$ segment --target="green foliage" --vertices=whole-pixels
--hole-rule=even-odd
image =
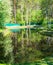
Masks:
[[[35,22],[39,22],[42,21],[42,17],[41,10],[37,10],[36,12],[35,10],[33,11],[32,11],[31,15],[32,13],[32,17],[31,21]]]
[[[2,25],[3,27],[6,22],[10,22],[11,18],[11,14],[10,16],[11,12],[10,1],[9,2],[5,0],[1,0],[3,1],[0,1],[0,28],[2,28]]]
[[[0,3],[0,29],[4,28],[4,24],[11,21],[11,5],[10,0],[1,0]],[[0,55],[1,53],[1,58],[2,58],[1,60],[0,58],[0,63],[2,59],[2,61],[2,62],[6,62],[6,54],[7,55],[12,51],[11,48],[12,48],[11,45],[11,41],[9,40],[11,40],[7,35],[7,40],[3,35],[3,31],[0,35],[0,46],[2,43],[2,47],[1,48],[3,49],[0,49],[1,51]],[[3,60],[4,59],[5,57],[5,60]],[[6,33],[5,32],[5,34],[6,34]],[[2,34],[2,35],[1,36],[1,34]],[[11,50],[11,51],[10,52],[10,50]],[[2,52],[3,51],[5,52]],[[7,61],[8,61],[8,60],[7,59]]]
[[[42,13],[44,17],[47,16],[48,17],[52,17],[53,6],[52,8],[52,6],[53,0],[48,1],[50,0],[48,0],[44,1],[46,0],[42,0],[41,5]]]

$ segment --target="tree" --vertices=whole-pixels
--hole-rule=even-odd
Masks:
[[[7,0],[1,0],[0,3],[0,27],[1,25],[0,29],[4,28],[4,25],[7,23],[11,22],[11,1],[9,0],[5,1]],[[1,55],[4,54],[4,56],[5,60],[2,62],[9,62],[7,61],[11,62],[9,59],[8,61],[9,57],[9,53],[11,57],[10,59],[12,60],[12,53],[11,55],[12,51],[11,39],[8,38],[11,38],[7,35],[8,36],[4,36],[5,33],[3,32],[1,32],[0,36],[2,33],[2,36],[0,38],[2,38],[2,45],[5,52],[4,53],[1,53]],[[9,41],[10,39],[10,43]],[[1,40],[0,42],[1,44]],[[2,52],[2,50],[0,51]],[[7,33],[7,32],[6,31],[6,33]],[[2,60],[2,59],[1,58],[1,60]],[[6,59],[7,59],[7,60],[6,61]]]
[[[53,10],[53,6],[52,2],[53,4],[53,0],[48,1],[50,0],[48,0],[44,1],[46,0],[42,0],[41,4],[41,8],[42,12],[45,17],[47,16],[48,17],[52,17],[53,16],[52,12]]]

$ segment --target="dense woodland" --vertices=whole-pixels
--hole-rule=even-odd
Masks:
[[[34,29],[30,29],[30,28],[28,29],[21,29],[17,32],[12,32],[8,30],[4,30],[3,32],[0,32],[0,63],[18,63],[31,62],[35,62],[35,61],[43,59],[43,58],[53,56],[53,36],[49,36],[40,34],[38,29],[37,31],[34,27]],[[19,24],[23,26],[24,25],[35,25],[37,23],[38,25],[42,25],[45,29],[46,28],[48,27],[47,23],[49,22],[53,22],[53,0],[0,0],[0,29],[3,29],[1,30],[5,29],[4,24],[9,23],[15,23]]]

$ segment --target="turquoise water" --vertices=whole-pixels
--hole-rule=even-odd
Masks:
[[[8,23],[3,26],[20,26],[20,24]]]
[[[20,26],[20,24],[10,23],[8,23],[3,26],[10,26],[8,27],[13,26]],[[21,30],[19,29],[10,29],[11,32],[19,32]]]

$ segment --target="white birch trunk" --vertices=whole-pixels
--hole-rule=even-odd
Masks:
[[[28,8],[26,8],[26,22],[27,26],[29,21],[28,20]],[[26,42],[28,46],[29,42],[28,33],[28,29],[27,27],[26,34],[27,42]]]
[[[23,34],[24,30],[22,30],[22,42],[21,40],[22,45],[21,43],[22,48],[21,53],[22,51],[22,56],[25,56],[24,45],[24,32]],[[24,14],[23,16],[24,8],[24,0],[22,0],[21,5],[21,20],[23,23],[24,19]],[[25,26],[25,25],[24,24],[24,26]],[[23,26],[22,25],[22,27],[23,27]]]
[[[29,11],[29,16],[30,20],[29,21],[29,25],[31,26],[30,22],[31,24],[31,17],[32,5],[33,7],[32,3],[32,1],[29,5],[31,6],[28,7]],[[31,28],[29,28],[29,44],[31,44]],[[32,28],[33,28],[33,27],[32,26]]]

